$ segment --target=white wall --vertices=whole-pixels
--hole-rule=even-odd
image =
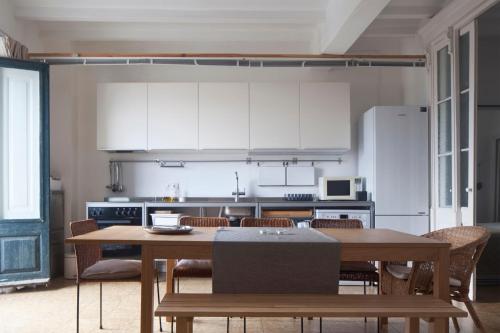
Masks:
[[[391,68],[309,69],[259,68],[255,69],[223,67],[153,66],[53,66],[51,73],[51,119],[52,152],[51,156],[52,174],[62,178],[66,194],[66,220],[85,217],[84,205],[86,201],[99,200],[113,194],[104,187],[109,181],[108,163],[110,158],[118,158],[126,156],[96,151],[96,83],[101,82],[123,82],[204,81],[330,81],[349,82],[351,86],[352,151],[342,156],[345,162],[340,165],[332,163],[317,164],[318,175],[357,175],[356,149],[357,145],[357,121],[361,113],[374,105],[425,104],[425,69],[409,69]],[[235,169],[240,173],[240,184],[247,189],[247,195],[282,196],[285,191],[313,193],[316,188],[261,188],[256,185],[257,165],[235,164],[188,164],[182,169],[163,169],[153,164],[126,164],[124,168],[126,192],[122,194],[130,196],[163,196],[167,182],[179,182],[186,196],[229,196],[235,187],[234,174]],[[158,157],[187,159],[201,155],[184,155],[136,153],[126,157],[150,159]],[[211,154],[208,158],[229,156],[215,156]]]

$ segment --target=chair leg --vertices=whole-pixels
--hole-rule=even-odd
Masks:
[[[481,322],[473,306],[471,301],[468,296],[464,296],[463,299],[468,311],[476,326],[481,330],[483,330],[483,327]]]
[[[246,317],[243,318],[244,326],[244,333],[246,333]]]
[[[79,333],[79,308],[80,290],[80,285],[78,281],[77,284],[77,303],[76,320],[76,332]]]
[[[319,319],[320,327],[320,331],[319,329],[320,333],[322,333],[322,317],[320,317]]]
[[[159,280],[159,278],[158,273],[156,276],[157,293],[158,305],[159,305],[161,301],[160,298]],[[163,332],[161,317],[160,315],[159,318],[158,316],[159,322],[160,332]]]
[[[227,317],[226,332],[229,333],[230,322],[230,318],[228,317]]]
[[[304,331],[304,320],[302,316],[301,318],[301,333],[305,332]]]
[[[456,332],[459,332],[460,330],[460,329],[457,318],[455,317],[453,317],[452,320],[454,327]]]
[[[100,282],[100,329],[103,329],[102,320],[102,282]]]
[[[180,293],[180,277],[177,277],[177,293]]]
[[[364,291],[364,295],[366,295],[366,290],[367,292],[366,287],[366,280],[364,280],[363,283]],[[366,324],[367,320],[367,317],[364,317],[364,321]]]

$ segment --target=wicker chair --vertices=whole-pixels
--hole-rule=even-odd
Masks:
[[[246,217],[241,220],[240,227],[266,227],[287,228],[291,228],[296,227],[294,223],[291,219],[287,218],[258,218]]]
[[[177,292],[179,292],[180,285],[179,280],[181,277],[185,277],[208,278],[212,277],[212,266],[210,260],[184,259],[180,259],[175,266],[173,270],[173,279],[177,281]],[[230,226],[228,218],[218,217],[199,217],[183,216],[180,220],[180,225],[195,227],[228,227]]]
[[[347,261],[341,262],[339,280],[344,281],[362,281],[364,294],[366,295],[366,282],[374,283],[379,281],[379,277],[376,266],[370,262],[358,261]],[[311,228],[327,228],[350,229],[362,229],[363,227],[362,221],[354,219],[313,219],[311,222]],[[320,329],[322,325],[322,320],[320,317]],[[366,316],[363,320],[367,321]]]
[[[452,300],[464,302],[475,324],[478,328],[482,329],[482,325],[473,307],[470,299],[468,295],[471,277],[474,269],[483,251],[487,244],[490,234],[485,228],[474,226],[466,226],[462,227],[456,227],[439,230],[423,235],[425,237],[450,243],[450,295]],[[406,263],[383,263],[381,271],[381,290],[383,294],[403,295],[414,294],[428,294],[432,293],[433,264],[428,262],[413,262],[412,267],[408,267]],[[453,322],[456,330],[459,330],[458,322],[454,317]]]
[[[364,285],[364,294],[366,294],[366,282],[374,283],[379,281],[379,277],[376,266],[369,262],[355,262],[341,262],[340,273],[339,280],[346,281],[362,281]],[[353,229],[362,229],[363,225],[360,220],[350,219],[313,219],[311,222],[311,228],[330,228]]]
[[[102,320],[102,286],[103,282],[118,282],[133,281],[140,282],[141,278],[141,260],[131,260],[115,259],[103,260],[102,251],[100,245],[80,244],[74,244],[77,264],[77,310],[76,331],[79,332],[79,316],[80,284],[84,282],[99,282],[100,286],[100,329],[103,329]],[[95,220],[89,219],[70,223],[71,235],[76,237],[99,229]],[[158,303],[160,302],[159,283],[158,274],[156,274],[157,295]],[[163,331],[161,319],[159,317],[160,331]]]

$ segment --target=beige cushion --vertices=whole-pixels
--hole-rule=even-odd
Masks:
[[[111,259],[107,260],[101,260],[84,270],[81,277],[84,279],[124,279],[137,277],[141,275],[141,260],[136,260]]]
[[[461,281],[457,279],[450,277],[450,286],[455,287],[460,287],[461,285]]]
[[[411,267],[404,266],[400,265],[386,265],[386,270],[397,279],[407,280],[411,271]],[[455,287],[460,287],[461,285],[461,281],[457,279],[450,277],[449,282],[450,280],[450,286]]]
[[[399,265],[387,265],[386,268],[387,272],[388,272],[397,279],[406,280],[408,279],[412,268],[410,267]]]

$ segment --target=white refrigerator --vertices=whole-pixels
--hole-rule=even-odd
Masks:
[[[428,113],[426,108],[415,106],[376,106],[365,112],[362,116],[359,123],[358,160],[358,170],[359,176],[364,178],[366,188],[368,195],[375,203],[375,228],[386,228],[418,235],[429,232],[429,162]]]

